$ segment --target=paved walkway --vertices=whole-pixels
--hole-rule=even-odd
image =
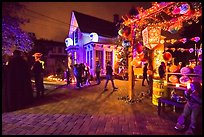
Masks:
[[[129,103],[120,99],[128,95],[128,81],[115,80],[116,85],[119,89],[116,91],[112,91],[111,83],[108,84],[108,91],[103,93],[103,89],[105,82],[104,79],[100,85],[95,85],[84,87],[76,90],[75,85],[63,86],[53,90],[49,90],[44,98],[35,101],[32,106],[16,111],[2,114],[2,134],[5,135],[79,135],[136,135],[181,135],[185,132],[178,132],[174,130],[174,127],[178,114],[167,108],[166,112],[161,112],[160,116],[157,115],[157,108],[154,104],[153,106],[151,98],[144,98],[141,102]],[[141,87],[141,80],[137,80],[135,85],[134,92],[137,99],[140,92],[147,92],[147,87]]]

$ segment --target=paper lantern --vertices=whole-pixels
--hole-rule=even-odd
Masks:
[[[185,3],[187,4],[183,4],[179,7],[180,9],[180,14],[186,14],[190,9],[190,8],[189,4]]]
[[[142,44],[140,43],[139,42],[136,46],[136,51],[139,53],[141,53],[143,50]]]
[[[182,84],[186,84],[192,81],[190,79],[189,77],[184,75],[185,76],[181,76],[179,79],[180,83]]]
[[[169,77],[169,81],[173,83],[178,83],[178,77],[176,75],[172,75]]]
[[[191,73],[191,69],[187,67],[182,67],[184,68],[181,68],[180,72],[183,74],[190,74]]]
[[[179,71],[179,70],[178,66],[174,65],[173,65],[171,66],[170,66],[169,70],[170,72],[175,73]]]
[[[149,25],[151,26],[148,26],[142,31],[143,43],[144,46],[150,49],[152,49],[160,43],[161,31],[161,27],[157,26]]]
[[[169,52],[165,52],[163,55],[163,59],[166,61],[171,61],[172,57],[171,53]]]

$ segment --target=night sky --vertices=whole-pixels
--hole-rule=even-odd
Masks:
[[[145,9],[151,7],[151,3],[147,2],[22,2],[20,3],[26,6],[26,8],[25,13],[21,14],[22,15],[26,18],[30,18],[30,23],[27,24],[21,27],[26,31],[30,32],[34,32],[36,34],[37,38],[43,38],[56,41],[63,42],[67,35],[69,30],[69,27],[71,12],[73,10],[89,15],[113,22],[113,15],[115,14],[119,14],[120,19],[121,17],[122,16],[128,14],[129,10],[134,6],[135,7],[141,7],[141,6]]]

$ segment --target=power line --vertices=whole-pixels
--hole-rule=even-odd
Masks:
[[[73,25],[72,25],[69,23],[64,22],[59,20],[52,17],[47,16],[43,14],[37,12],[29,9],[28,8],[24,8],[27,10],[38,15],[45,17],[50,19],[61,23],[64,24],[71,26],[78,27]]]

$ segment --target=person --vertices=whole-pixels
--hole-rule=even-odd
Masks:
[[[88,65],[86,65],[85,70],[85,78],[86,84],[87,86],[91,85],[90,81],[91,77],[90,73],[89,69],[90,70]]]
[[[185,127],[185,123],[188,116],[190,115],[190,124],[187,131],[186,130],[185,134],[194,134],[195,130],[197,126],[197,123],[198,117],[202,107],[202,87],[200,83],[198,82],[193,82],[191,83],[190,84],[190,88],[184,92],[184,95],[187,100],[187,102],[184,107],[182,114],[178,117],[176,126],[175,127],[176,130],[183,130]]]
[[[22,52],[20,50],[16,50],[13,52],[13,56],[11,59],[8,64],[7,77],[6,87],[7,93],[7,101],[8,107],[7,111],[12,111],[20,109],[26,106],[31,104],[33,100],[33,92],[31,80],[31,72],[27,61],[23,59],[23,58],[21,55]]]
[[[66,73],[67,85],[67,87],[70,83],[70,70],[71,69],[67,68]]]
[[[100,73],[101,69],[99,61],[96,61],[96,66],[95,71],[96,75],[96,79],[98,86],[101,82],[100,77]]]
[[[161,62],[161,64],[158,69],[159,75],[161,79],[163,79],[165,75],[165,63],[163,62]]]
[[[31,69],[34,75],[35,83],[35,85],[37,93],[37,97],[38,99],[41,95],[43,98],[44,94],[44,90],[43,77],[43,72],[44,72],[41,62],[40,64],[40,60],[41,56],[35,56],[35,62],[32,67]]]
[[[113,79],[113,75],[112,77],[113,70],[111,66],[111,62],[109,61],[107,62],[106,71],[106,81],[104,89],[104,91],[107,91],[107,85],[109,81],[110,80],[111,80],[113,89],[114,90],[119,89],[116,87],[115,86]]]
[[[79,68],[79,64],[74,64],[73,71],[74,75],[76,79],[76,86],[77,88],[81,88],[80,83],[80,79]]]
[[[143,71],[143,75],[142,86],[146,86],[144,84],[145,79],[147,82],[149,86],[149,80],[147,78],[147,69],[148,71],[147,66],[149,64],[145,63],[144,66]]]

